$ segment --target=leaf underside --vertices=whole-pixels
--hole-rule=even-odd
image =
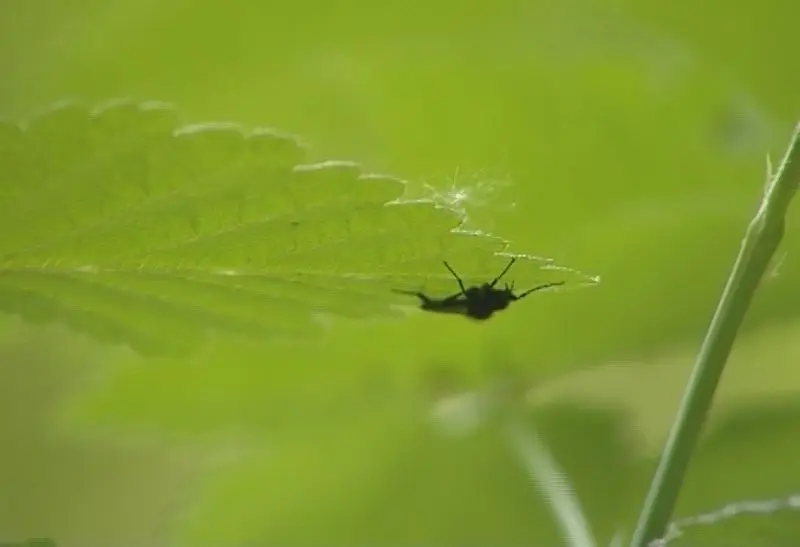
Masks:
[[[319,314],[365,317],[393,313],[391,287],[454,291],[453,281],[440,265],[444,258],[458,263],[466,281],[476,283],[488,279],[504,259],[493,256],[507,246],[502,239],[463,230],[460,215],[429,200],[403,200],[406,182],[387,176],[364,174],[356,163],[339,161],[304,164],[305,148],[293,138],[264,128],[248,132],[233,124],[181,125],[175,110],[160,102],[117,102],[94,110],[75,104],[59,105],[23,124],[3,123],[0,133],[0,309],[36,322],[59,321],[105,342],[126,344],[145,354],[192,350],[212,331],[259,337],[277,334],[305,334],[319,327]]]

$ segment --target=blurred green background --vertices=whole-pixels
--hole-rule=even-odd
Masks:
[[[250,127],[266,125],[302,136],[316,159],[349,159],[408,180],[413,192],[427,184],[459,196],[471,226],[509,239],[510,251],[544,256],[602,278],[600,284],[526,300],[486,324],[474,325],[455,317],[424,316],[378,321],[335,321],[323,337],[301,343],[282,341],[247,346],[223,339],[214,350],[194,359],[140,360],[123,349],[108,349],[55,327],[31,328],[5,317],[0,328],[1,439],[0,539],[50,535],[64,545],[367,545],[554,545],[558,534],[546,506],[491,422],[463,436],[443,436],[428,417],[433,399],[510,376],[530,393],[530,412],[570,475],[601,542],[631,526],[700,339],[764,183],[766,153],[776,161],[800,107],[793,35],[798,8],[786,0],[728,3],[598,1],[398,2],[115,1],[6,0],[0,7],[0,117],[20,120],[57,100],[71,98],[94,103],[118,97],[171,101],[189,122],[234,121]],[[792,463],[798,447],[800,265],[794,216],[778,258],[748,317],[707,436],[690,471],[678,512],[689,515],[735,500],[778,496],[800,491],[800,473]],[[800,531],[796,522],[759,517],[750,528],[731,528],[730,536],[751,545],[776,545]]]

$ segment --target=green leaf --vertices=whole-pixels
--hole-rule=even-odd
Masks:
[[[466,281],[476,283],[493,276],[501,262],[488,260],[507,246],[503,239],[463,229],[463,216],[431,199],[404,199],[405,183],[393,177],[364,173],[356,163],[341,161],[304,164],[305,150],[295,139],[264,128],[247,132],[232,124],[180,125],[175,110],[161,103],[115,102],[92,111],[74,104],[60,104],[23,125],[0,125],[0,234],[0,308],[34,321],[61,320],[104,341],[128,344],[143,353],[191,350],[212,330],[261,338],[273,334],[304,334],[318,329],[320,313],[357,317],[392,314],[391,303],[416,303],[391,295],[393,286],[454,292],[454,281],[439,263],[444,257],[458,265]],[[537,260],[538,282],[570,274],[541,259]]]

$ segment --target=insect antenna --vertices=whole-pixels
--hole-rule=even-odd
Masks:
[[[553,282],[540,285],[533,288],[525,291],[519,295],[515,296],[515,300],[518,300],[534,292],[542,290],[553,287],[558,286],[564,285],[565,283],[563,280],[558,282]]]
[[[490,287],[494,287],[499,280],[506,274],[516,261],[516,257],[512,257],[509,262],[508,264],[500,274],[492,281],[489,284]]]

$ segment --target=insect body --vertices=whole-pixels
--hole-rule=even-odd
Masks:
[[[502,290],[494,287],[509,270],[515,262],[517,258],[511,258],[510,262],[498,276],[491,281],[477,286],[466,287],[461,279],[448,263],[444,262],[445,266],[455,278],[460,288],[460,292],[440,299],[430,297],[421,292],[398,290],[393,291],[402,294],[414,295],[420,299],[420,308],[430,312],[461,314],[476,320],[485,320],[491,317],[495,312],[507,308],[512,301],[517,301],[534,292],[555,286],[564,285],[563,281],[544,284],[527,290],[520,294],[514,294],[513,290],[514,284],[506,284]]]

